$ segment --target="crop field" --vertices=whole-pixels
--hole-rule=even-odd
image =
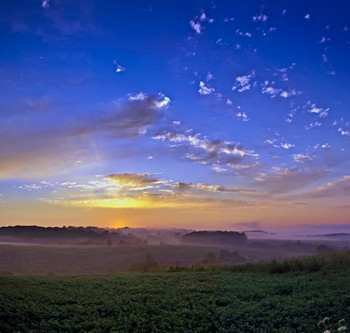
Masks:
[[[318,327],[317,323],[325,317],[329,317],[326,323],[333,332],[339,327],[338,321],[343,318],[346,324],[350,322],[350,302],[349,253],[315,257],[255,265],[247,264],[242,266],[174,269],[168,272],[148,273],[132,273],[121,275],[87,276],[1,276],[0,281],[0,325],[2,333],[7,332],[284,332],[324,332],[327,327]]]

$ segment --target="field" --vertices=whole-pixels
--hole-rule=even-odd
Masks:
[[[226,267],[188,268],[156,273],[132,273],[120,275],[88,276],[1,276],[0,281],[0,325],[2,333],[7,332],[285,332],[324,332],[325,328],[317,328],[317,323],[327,316],[332,329],[339,327],[338,320],[344,319],[347,324],[350,320],[350,253],[346,253],[277,262]]]
[[[122,246],[118,247],[110,246],[97,246],[93,247],[83,246],[52,246],[42,245],[38,246],[30,245],[2,245],[0,247],[0,272],[10,272],[15,275],[45,275],[49,274],[64,275],[99,274],[122,273],[128,272],[132,264],[143,262],[147,253],[151,254],[159,264],[161,266],[189,266],[194,265],[199,262],[211,251],[218,259],[222,248],[213,246],[163,245],[131,246]],[[312,253],[296,251],[288,251],[279,249],[279,248],[271,250],[243,247],[241,248],[225,248],[231,252],[236,251],[250,262],[259,261],[264,261],[272,259],[283,259]]]

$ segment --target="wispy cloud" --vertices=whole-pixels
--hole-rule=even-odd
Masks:
[[[319,115],[319,117],[326,117],[328,114],[329,108],[325,108],[317,107],[315,103],[311,103],[311,101],[308,101],[307,106],[308,104],[308,109],[307,111],[311,113],[315,113]]]
[[[113,103],[109,110],[90,118],[71,121],[69,126],[62,127],[58,124],[54,127],[47,130],[35,131],[30,131],[21,123],[14,124],[15,128],[3,125],[0,129],[0,139],[2,143],[0,147],[0,178],[28,178],[44,176],[77,168],[76,160],[89,160],[88,153],[91,146],[91,137],[102,133],[111,139],[136,137],[144,134],[149,126],[153,124],[160,118],[170,102],[170,99],[162,94],[155,96],[149,96],[143,93],[142,98],[120,101]]]
[[[322,198],[326,198],[331,199],[337,197],[349,197],[350,195],[350,176],[346,175],[339,179],[332,182],[328,182],[325,186],[318,187],[317,189],[305,192],[300,195],[300,197],[311,199]]]
[[[161,179],[155,178],[149,174],[135,174],[125,173],[123,174],[111,174],[105,177],[106,179],[111,180],[116,183],[122,185],[138,185],[136,186],[143,185],[161,183]]]
[[[310,161],[316,158],[316,156],[315,155],[311,153],[309,154],[304,154],[300,153],[298,154],[294,154],[293,157],[294,161],[298,163],[304,163],[308,161]]]
[[[49,8],[50,6],[50,0],[42,0],[41,5],[41,7],[45,8]]]
[[[258,154],[230,141],[218,140],[211,140],[206,137],[204,137],[200,134],[193,134],[186,132],[167,131],[159,134],[153,137],[153,139],[172,143],[174,146],[185,149],[185,157],[193,162],[218,166],[227,166],[239,164],[249,158],[257,158]]]
[[[291,192],[291,191],[301,189],[306,186],[316,181],[321,179],[326,173],[325,171],[313,170],[304,170],[300,168],[274,168],[273,173],[269,174],[262,174],[256,178],[257,182],[255,185],[260,188],[264,188],[264,191],[269,192],[273,194],[281,194]]]
[[[47,193],[41,200],[49,204],[88,207],[131,208],[195,207],[210,206],[220,206],[231,205],[240,202],[235,197],[242,195],[254,197],[261,194],[252,190],[227,188],[223,186],[200,183],[194,183],[174,182],[164,179],[160,179],[150,174],[125,174],[113,174],[102,178],[98,177],[85,183],[70,181],[59,183],[49,184],[49,187],[52,192],[47,197]],[[29,191],[40,191],[48,187],[41,182],[36,184],[24,185],[19,186],[18,189]],[[228,195],[223,199],[219,193],[225,193]]]
[[[115,72],[118,73],[125,71],[126,69],[124,66],[120,65],[116,59],[113,61],[113,62],[116,67],[115,68]]]
[[[261,89],[262,94],[266,94],[271,96],[271,98],[275,98],[277,96],[281,93],[282,93],[282,89],[273,87],[274,82],[271,82],[271,83],[267,80],[266,79],[262,85],[262,91]]]

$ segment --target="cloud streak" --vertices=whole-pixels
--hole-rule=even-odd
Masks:
[[[142,98],[114,103],[112,108],[98,116],[70,121],[70,125],[63,127],[58,126],[45,130],[35,131],[27,129],[22,122],[14,123],[14,128],[3,125],[0,129],[0,139],[1,143],[0,150],[0,179],[13,178],[28,178],[52,175],[76,168],[76,160],[86,160],[90,158],[89,153],[91,146],[91,137],[102,134],[111,140],[116,139],[131,138],[146,134],[147,128],[159,120],[170,102],[169,98],[161,94],[157,96],[149,96],[143,93]]]
[[[175,147],[181,148],[185,150],[185,158],[196,163],[207,164],[218,167],[218,166],[222,165],[230,167],[240,164],[244,161],[251,159],[258,159],[258,154],[253,151],[251,151],[238,144],[229,141],[221,140],[211,140],[199,134],[193,134],[183,131],[165,131],[160,134],[154,136],[152,139],[170,143]]]
[[[297,168],[274,168],[274,172],[271,174],[260,174],[260,176],[256,178],[255,186],[258,188],[262,188],[263,190],[272,194],[285,194],[292,191],[301,189],[306,186],[315,182],[323,178],[326,173],[325,171],[321,171],[315,170],[312,171],[308,170],[304,170],[300,168],[296,167]]]

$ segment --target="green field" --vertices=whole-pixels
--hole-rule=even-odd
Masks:
[[[175,270],[171,272],[94,276],[1,276],[0,281],[0,332],[7,332],[313,332],[324,332],[325,328],[318,328],[317,323],[324,317],[329,317],[332,331],[338,327],[338,320],[344,318],[346,323],[350,323],[350,253],[325,256],[255,265],[250,264],[241,266],[222,268],[218,267]]]

